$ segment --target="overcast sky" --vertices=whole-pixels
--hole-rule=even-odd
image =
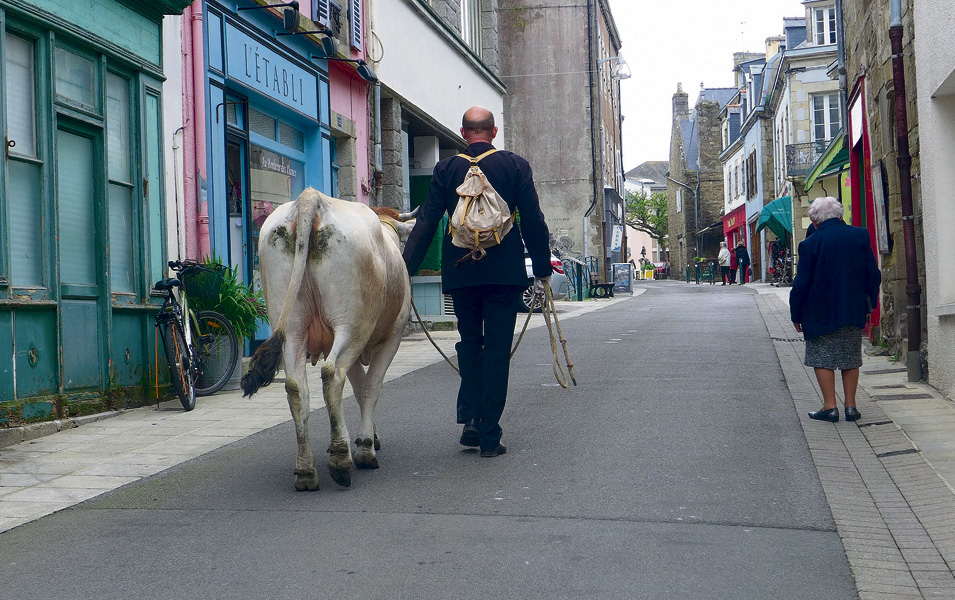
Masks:
[[[783,17],[804,16],[805,12],[801,0],[666,0],[659,2],[644,0],[608,0],[622,41],[622,52],[632,71],[632,77],[621,82],[621,102],[624,117],[623,128],[624,171],[628,170],[648,160],[668,160],[672,109],[671,100],[679,81],[690,96],[691,108],[695,101],[702,82],[707,87],[732,87],[732,54],[739,51],[765,51],[765,38],[782,34]]]

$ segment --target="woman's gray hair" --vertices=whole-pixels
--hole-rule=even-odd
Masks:
[[[834,197],[822,197],[814,200],[811,204],[808,210],[809,217],[813,223],[818,224],[833,218],[842,218],[845,212],[845,208],[839,200]]]

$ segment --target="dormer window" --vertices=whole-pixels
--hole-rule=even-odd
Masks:
[[[836,14],[834,5],[829,7],[813,8],[813,25],[814,41],[816,46],[831,45],[836,44],[837,40]]]

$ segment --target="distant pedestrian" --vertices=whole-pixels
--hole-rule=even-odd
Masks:
[[[739,273],[739,281],[740,285],[745,284],[747,274],[750,263],[750,257],[743,240],[741,238],[735,250],[737,266]]]
[[[725,241],[720,243],[720,250],[718,256],[718,262],[721,269],[722,285],[726,286],[726,282],[729,277],[730,263],[731,257]]]
[[[840,420],[835,391],[835,369],[841,370],[844,393],[845,417],[847,421],[857,420],[861,416],[856,406],[856,393],[862,361],[861,337],[868,315],[877,304],[881,275],[871,248],[868,231],[847,225],[842,219],[845,207],[833,196],[815,199],[809,209],[809,217],[815,225],[815,233],[799,244],[799,267],[790,295],[791,318],[796,330],[804,333],[806,342],[805,365],[814,368],[824,401],[823,409],[809,412],[809,418],[833,422]]]

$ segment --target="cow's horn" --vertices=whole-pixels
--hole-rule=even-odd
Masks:
[[[410,220],[415,218],[420,208],[420,206],[408,213],[399,213],[399,220],[403,222]]]

